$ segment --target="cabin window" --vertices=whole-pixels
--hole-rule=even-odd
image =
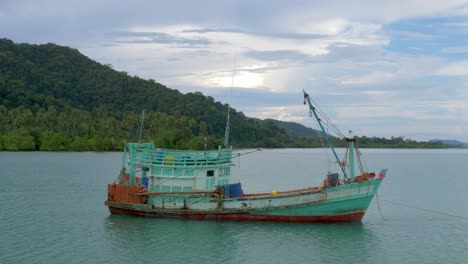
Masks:
[[[214,170],[208,170],[206,175],[208,176],[206,177],[213,177],[214,175]]]

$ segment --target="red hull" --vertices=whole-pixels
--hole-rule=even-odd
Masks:
[[[174,218],[194,219],[203,220],[219,220],[242,221],[261,221],[284,222],[342,222],[361,221],[365,213],[366,212],[358,212],[336,215],[308,216],[293,216],[271,215],[255,215],[247,213],[216,214],[201,214],[197,213],[177,214],[173,214],[153,212],[145,212],[133,210],[109,207],[111,214],[129,215],[151,217]]]

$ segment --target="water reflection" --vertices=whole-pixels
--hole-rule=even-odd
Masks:
[[[219,222],[172,219],[144,218],[125,216],[110,216],[105,219],[104,225],[106,235],[108,239],[112,241],[112,252],[117,252],[123,255],[132,256],[133,260],[137,259],[144,260],[159,259],[157,261],[178,263],[182,261],[195,260],[200,261],[227,261],[232,259],[231,253],[234,252],[232,241],[236,230]],[[119,251],[123,244],[125,248]],[[134,252],[139,252],[139,254],[134,254]]]
[[[344,262],[340,258],[344,255],[354,256],[352,262],[373,263],[375,249],[380,248],[378,239],[375,234],[373,225],[364,223],[328,224],[302,224],[280,223],[244,222],[226,222],[168,219],[130,217],[126,216],[108,216],[104,223],[107,240],[112,241],[112,251],[124,258],[130,256],[131,260],[158,260],[163,262],[204,261],[219,263],[238,263],[242,262],[257,263],[285,262],[319,260],[325,262]]]

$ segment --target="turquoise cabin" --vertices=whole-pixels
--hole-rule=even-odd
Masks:
[[[137,184],[138,179],[141,179],[139,183],[147,188],[147,192],[180,192],[203,191],[214,191],[217,186],[224,186],[230,184],[230,178],[232,162],[233,157],[239,156],[239,153],[234,154],[231,149],[222,149],[221,146],[218,150],[192,151],[173,150],[156,148],[153,143],[128,143],[125,147],[122,163],[121,171],[125,171],[129,176],[128,184],[133,185]]]

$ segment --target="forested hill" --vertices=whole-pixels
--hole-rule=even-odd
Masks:
[[[81,54],[78,50],[51,44],[40,45],[18,44],[6,39],[0,39],[0,100],[1,122],[0,133],[5,136],[3,141],[11,142],[18,134],[31,136],[37,149],[52,149],[56,147],[40,147],[51,138],[60,138],[60,149],[68,149],[68,144],[78,138],[83,141],[94,138],[96,142],[105,139],[114,143],[105,149],[120,148],[121,142],[136,140],[140,114],[143,109],[147,111],[147,121],[145,127],[145,139],[158,142],[163,147],[195,148],[201,144],[189,145],[189,141],[206,137],[215,145],[221,143],[224,134],[227,106],[199,92],[183,94],[176,90],[167,87],[153,80],[146,80],[113,70],[110,66],[98,63]],[[236,147],[271,147],[314,146],[314,141],[306,142],[288,134],[272,122],[249,118],[232,108],[231,113],[231,143]],[[97,149],[82,145],[81,149]]]
[[[83,55],[77,50],[52,44],[40,45],[17,44],[3,38],[0,42],[0,78],[1,104],[9,108],[24,106],[34,111],[52,106],[61,111],[67,106],[87,111],[100,107],[108,108],[113,117],[121,118],[123,113],[139,113],[143,110],[173,114],[178,112],[183,116],[189,116],[206,122],[210,131],[217,135],[221,135],[224,130],[224,123],[227,107],[218,102],[214,102],[213,98],[204,96],[200,93],[183,94],[176,90],[168,88],[152,80],[144,80],[135,76],[130,76],[124,72],[117,72],[107,65],[103,65],[92,60]],[[234,122],[242,123],[249,120],[244,116],[233,111]]]
[[[278,120],[270,119],[273,123],[281,128],[282,128],[289,134],[294,135],[300,137],[305,137],[307,138],[312,137],[316,137],[320,131],[310,128],[298,123],[292,122],[282,121]],[[311,120],[311,124],[312,122],[314,120]]]
[[[187,149],[202,149],[206,139],[210,149],[223,143],[227,105],[215,102],[213,98],[198,92],[183,94],[175,89],[171,89],[153,80],[146,80],[113,70],[110,66],[98,63],[81,54],[78,50],[52,44],[36,45],[15,43],[7,39],[0,39],[0,150],[120,150],[125,142],[138,140],[141,110],[146,110],[146,114],[143,141],[152,141],[159,147]],[[231,144],[235,147],[321,147],[318,137],[306,138],[307,130],[302,129],[299,135],[297,126],[292,123],[284,124],[280,127],[272,120],[260,120],[247,117],[232,108],[231,115]],[[379,147],[446,147],[439,143],[400,142],[396,145],[394,140],[379,139]],[[335,146],[342,146],[343,142],[337,139],[333,139]],[[376,141],[372,140],[367,146],[372,147]]]

